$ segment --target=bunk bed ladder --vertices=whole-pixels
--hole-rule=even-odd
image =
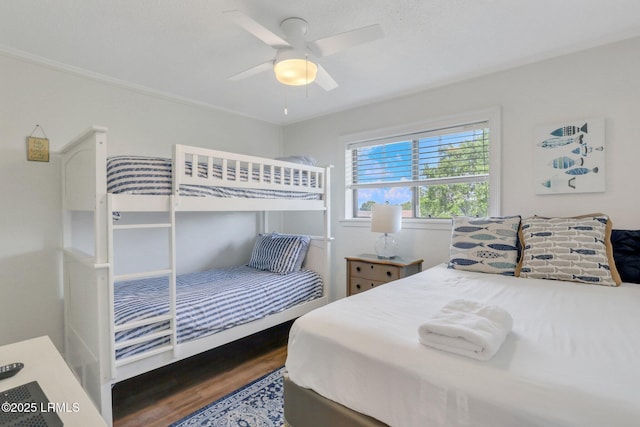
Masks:
[[[169,195],[169,211],[170,217],[168,222],[145,223],[139,224],[114,224],[113,219],[107,221],[109,241],[108,246],[109,266],[109,298],[110,316],[109,321],[111,373],[113,379],[117,377],[117,368],[124,365],[135,362],[169,351],[173,352],[172,356],[176,357],[177,345],[176,304],[176,273],[175,230],[176,219],[174,197]],[[116,275],[114,265],[114,232],[141,229],[167,229],[169,233],[169,264],[168,268]],[[129,280],[167,276],[169,283],[169,313],[158,315],[117,325],[115,323],[115,308],[114,304],[115,282]],[[131,338],[117,343],[115,334],[135,328],[157,324],[168,321],[169,327],[151,333],[147,333],[140,337]],[[159,339],[165,339],[169,337],[168,343],[146,349],[135,354],[116,359],[116,351],[134,345],[141,345]],[[107,201],[109,215],[113,213],[113,196],[109,193]]]
[[[333,166],[328,166],[325,171],[323,178],[324,194],[323,199],[324,209],[323,213],[324,241],[324,261],[323,259],[324,265],[324,285],[323,294],[326,298],[328,295],[328,288],[330,284],[331,270],[331,240],[333,239],[331,233],[331,213],[330,198],[331,180],[330,173]]]

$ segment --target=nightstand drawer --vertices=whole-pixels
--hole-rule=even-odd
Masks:
[[[380,259],[375,255],[367,254],[363,254],[356,257],[346,257],[347,263],[347,284],[346,288],[347,296],[366,291],[380,285],[400,279],[416,273],[421,272],[423,259],[408,260],[398,257],[391,259]]]
[[[400,275],[398,267],[389,265],[372,263],[357,261],[351,261],[349,274],[353,277],[368,279],[375,281],[388,282],[400,278]]]
[[[370,280],[365,279],[356,277],[352,277],[351,281],[349,285],[350,286],[349,293],[351,295],[366,291],[380,285],[387,283],[386,281],[382,281]]]

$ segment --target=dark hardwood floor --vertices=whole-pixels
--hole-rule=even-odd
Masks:
[[[286,357],[286,344],[291,321],[262,332],[207,352],[116,384],[112,391],[113,405],[114,427],[164,427],[254,380],[284,365]]]

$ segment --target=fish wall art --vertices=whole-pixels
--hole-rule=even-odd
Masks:
[[[573,120],[566,122],[540,126],[535,129],[534,164],[534,184],[537,194],[556,194],[598,192],[604,192],[606,188],[605,171],[605,118],[594,118],[592,119]]]

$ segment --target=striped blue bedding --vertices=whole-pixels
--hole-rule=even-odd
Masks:
[[[258,270],[244,265],[233,267],[181,275],[177,276],[177,287],[176,307],[178,328],[177,339],[179,343],[207,336],[287,309],[299,304],[322,296],[322,279],[318,273],[305,269],[284,275]],[[169,313],[168,292],[168,277],[159,277],[118,282],[114,285],[115,317],[115,324],[119,325],[132,321]],[[116,342],[143,336],[169,327],[169,322],[163,322],[116,333]],[[116,360],[168,343],[168,337],[163,337],[150,342],[126,347],[116,351]]]
[[[107,159],[107,191],[111,193],[118,193],[144,195],[172,195],[172,160],[167,158],[132,156],[115,156]],[[306,172],[292,174],[284,170],[283,180],[288,183],[293,179],[293,184],[301,187],[301,191],[291,191],[267,189],[237,188],[214,186],[207,186],[184,184],[180,186],[180,195],[185,196],[233,197],[242,198],[277,198],[311,200],[321,198],[318,194],[303,191],[308,179],[315,179]],[[222,166],[213,165],[212,176],[222,178]],[[236,173],[235,167],[227,166],[227,175],[234,181]],[[207,165],[199,164],[198,173],[201,177],[206,176]],[[240,171],[240,180],[246,181],[249,171],[243,167]],[[275,172],[272,177],[277,183],[280,179],[280,172]],[[270,173],[265,173],[265,182],[269,182],[272,178]],[[191,173],[191,164],[189,161],[185,166],[188,174]],[[255,178],[258,171],[252,171]]]

